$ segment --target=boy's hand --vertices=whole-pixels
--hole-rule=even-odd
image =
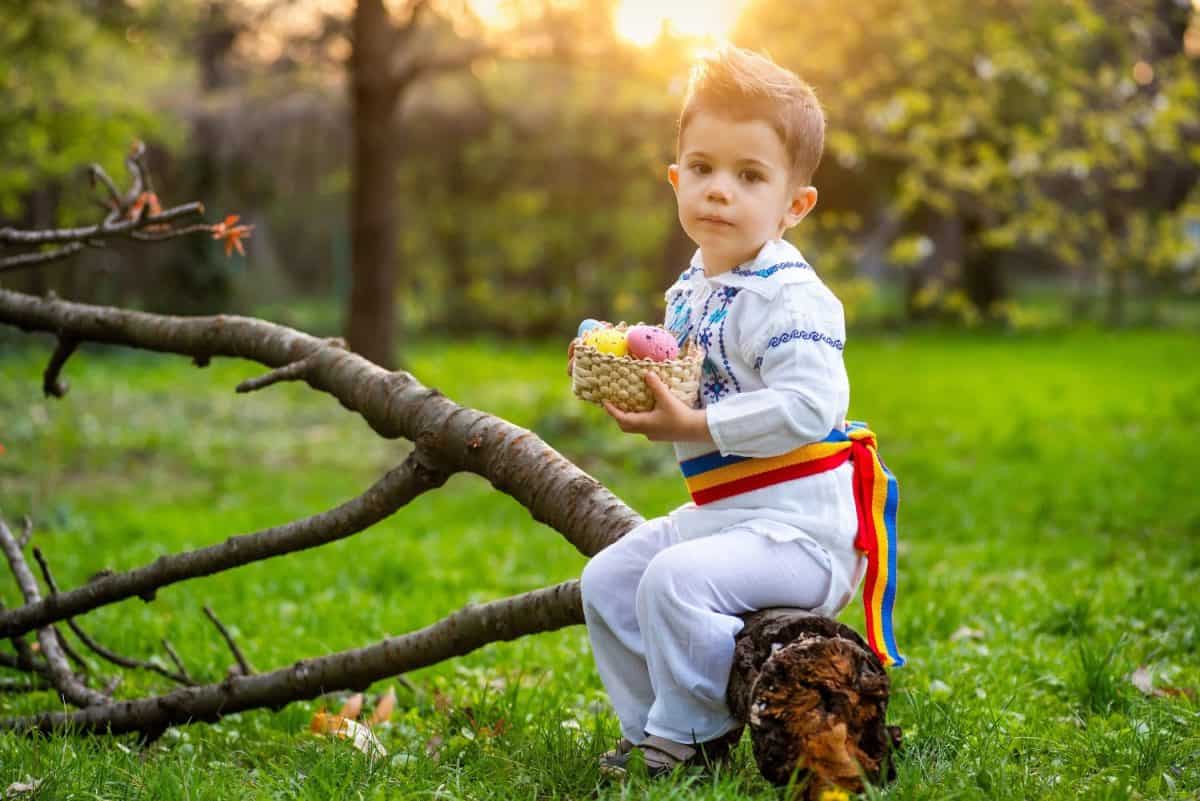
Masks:
[[[706,414],[703,409],[693,409],[674,396],[658,375],[648,371],[644,377],[647,385],[655,399],[655,408],[647,412],[624,412],[606,400],[603,405],[607,413],[614,418],[622,431],[628,433],[642,434],[652,441],[685,441],[713,443],[708,429]]]

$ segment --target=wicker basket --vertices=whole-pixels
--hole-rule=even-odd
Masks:
[[[653,409],[655,404],[653,396],[645,382],[644,374],[649,370],[655,372],[664,382],[673,394],[686,404],[694,408],[698,406],[698,395],[704,351],[689,340],[675,359],[660,362],[651,360],[616,356],[599,351],[577,339],[572,344],[572,391],[581,399],[599,404],[607,400],[623,411],[648,411]],[[625,331],[628,327],[621,323],[615,329]]]

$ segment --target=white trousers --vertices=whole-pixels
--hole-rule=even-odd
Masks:
[[[688,536],[671,516],[648,520],[588,561],[580,580],[586,624],[598,672],[612,702],[624,737],[637,744],[650,734],[683,743],[706,742],[738,726],[724,699],[734,652],[734,638],[744,625],[737,615],[759,609],[782,606],[815,609],[825,603],[830,593],[831,565],[828,551],[807,537],[780,542],[756,531],[756,520],[746,520],[711,533]],[[779,523],[771,521],[769,529],[778,532]]]

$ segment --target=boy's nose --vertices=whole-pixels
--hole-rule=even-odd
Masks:
[[[727,202],[730,195],[727,185],[720,179],[715,179],[708,184],[706,196],[708,200]]]

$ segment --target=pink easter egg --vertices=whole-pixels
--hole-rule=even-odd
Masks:
[[[671,333],[659,327],[644,325],[635,325],[628,329],[626,336],[630,356],[636,359],[648,359],[660,362],[676,358],[679,349],[674,337]]]

